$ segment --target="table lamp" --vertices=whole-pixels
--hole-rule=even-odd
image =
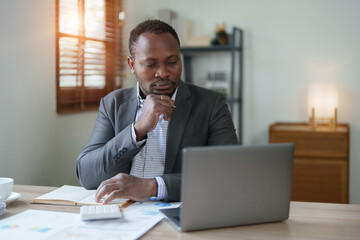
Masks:
[[[327,126],[336,128],[337,123],[338,111],[338,92],[336,86],[332,84],[326,83],[315,83],[310,85],[308,95],[308,103],[310,111],[311,111],[309,121],[309,125],[314,128],[318,125]]]

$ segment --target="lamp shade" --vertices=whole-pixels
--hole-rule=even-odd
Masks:
[[[309,86],[308,97],[308,103],[309,115],[311,115],[311,109],[314,108],[316,112],[316,118],[332,118],[334,115],[334,109],[338,107],[338,92],[337,88],[335,84],[325,83],[313,83]]]

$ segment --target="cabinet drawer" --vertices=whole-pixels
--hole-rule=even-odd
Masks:
[[[305,132],[307,133],[299,132],[277,132],[273,132],[270,137],[270,143],[293,142],[295,145],[295,157],[314,157],[337,158],[348,158],[348,134],[338,134],[324,133],[322,134]]]
[[[332,160],[320,159],[309,159],[295,158],[294,163],[293,177],[292,194],[292,201],[299,201],[323,202],[336,203],[348,203],[348,162],[346,159],[338,160],[330,159]]]

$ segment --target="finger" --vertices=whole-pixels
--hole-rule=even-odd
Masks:
[[[166,112],[164,115],[164,120],[166,121],[170,121],[172,115],[174,110],[173,108],[168,108],[165,110]]]
[[[113,191],[108,195],[105,197],[103,202],[101,203],[104,204],[108,204],[113,200],[117,198],[124,198],[122,194],[122,191],[120,190],[117,190]]]
[[[107,184],[111,183],[111,179],[107,179],[107,180],[100,182],[102,183],[98,186],[97,191],[102,188],[105,184]]]
[[[110,184],[115,184],[117,183],[120,178],[121,180],[121,178],[123,174],[121,173],[119,173],[119,174],[113,177],[102,182],[97,189],[97,193],[96,191],[95,198],[100,193],[101,189],[103,189],[104,186]]]
[[[165,106],[167,106],[171,108],[176,108],[176,107],[173,100],[168,96],[164,95],[160,95],[159,103]]]
[[[105,184],[109,184],[110,183],[110,179],[103,181],[102,182],[98,187],[95,195],[95,201],[98,202],[97,200],[101,190]],[[101,200],[101,197],[100,198]]]
[[[173,101],[167,102],[169,101],[161,101],[160,100],[159,105],[172,109],[175,109],[176,107]]]
[[[173,108],[176,108],[174,102],[169,96],[165,95],[161,95],[149,94],[146,99],[151,99],[155,104],[159,104]]]
[[[95,202],[100,202],[101,200],[105,195],[110,193],[110,194],[114,191],[119,189],[119,188],[118,184],[114,183],[108,183],[99,188],[95,196]]]
[[[157,112],[164,115],[164,119],[168,119],[169,115],[170,117],[172,113],[175,108],[174,102],[167,96],[166,97],[165,95],[164,100],[158,100],[158,104],[156,106],[156,112]]]

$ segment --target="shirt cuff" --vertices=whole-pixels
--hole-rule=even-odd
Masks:
[[[167,196],[168,195],[165,183],[162,177],[155,177],[155,179],[157,182],[158,186],[158,190],[156,198],[156,200],[164,200]]]
[[[133,143],[137,146],[135,147],[139,147],[147,140],[145,139],[139,141],[136,141],[136,135],[134,127],[134,123],[132,123],[131,128],[132,139]]]

